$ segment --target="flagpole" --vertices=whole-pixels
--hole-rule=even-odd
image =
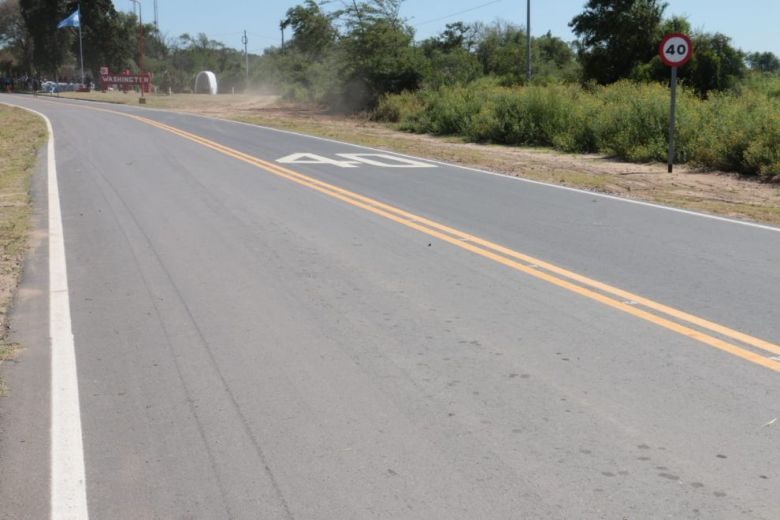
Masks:
[[[80,56],[81,78],[81,83],[84,87],[84,75],[83,56],[82,35],[81,24],[80,7],[80,3],[78,7],[79,15],[79,42]]]
[[[77,5],[77,10],[71,14],[57,25],[57,29],[65,27],[77,27],[79,35],[79,49],[80,61],[81,81],[81,85],[84,85],[84,71],[83,46],[81,24],[80,1]]]

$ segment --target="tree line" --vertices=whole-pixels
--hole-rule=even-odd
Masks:
[[[155,86],[180,92],[191,87],[192,78],[200,70],[209,69],[217,73],[222,91],[267,87],[295,99],[317,102],[345,110],[371,108],[386,94],[457,84],[466,84],[487,76],[506,86],[525,84],[526,34],[523,26],[501,21],[490,24],[458,22],[447,24],[441,34],[419,41],[411,24],[400,15],[403,0],[369,0],[344,2],[334,9],[330,3],[307,0],[287,11],[279,26],[292,34],[287,43],[250,56],[250,83],[244,81],[244,54],[202,34],[167,38],[152,25],[146,23],[146,70],[153,72]],[[608,84],[625,79],[646,82],[665,81],[669,73],[657,56],[657,44],[666,32],[691,33],[696,51],[693,60],[680,70],[680,79],[700,96],[734,88],[751,72],[773,74],[780,72],[780,61],[772,52],[747,54],[734,47],[728,35],[693,31],[688,19],[665,16],[667,4],[658,0],[589,0],[569,24],[577,39],[571,44],[549,33],[531,39],[533,84]],[[75,9],[75,3],[56,0],[4,0],[0,7],[0,66],[6,75],[30,74],[56,77],[73,72],[78,56],[78,43],[75,30],[56,30],[56,23]],[[81,0],[85,68],[94,79],[100,66],[107,65],[113,70],[137,69],[138,19],[131,13],[117,12],[110,0]]]
[[[326,10],[327,4],[307,0],[289,11],[280,25],[292,28],[293,38],[285,49],[267,49],[261,64],[263,77],[295,95],[309,96],[332,105],[347,102],[363,106],[373,106],[383,95],[446,85],[465,84],[489,75],[505,86],[526,84],[526,35],[524,27],[505,22],[465,24],[461,22],[448,24],[442,33],[422,41],[415,41],[413,28],[398,15],[403,0],[374,0],[352,4],[341,10]],[[658,45],[664,34],[677,31],[691,34],[696,51],[694,57],[680,72],[680,80],[703,98],[710,92],[732,89],[751,71],[775,74],[780,72],[780,60],[771,52],[747,54],[735,48],[727,35],[693,30],[689,21],[681,17],[665,17],[667,3],[656,0],[589,0],[569,24],[577,39],[570,44],[548,33],[531,39],[532,83],[544,85],[554,83],[609,84],[626,79],[644,82],[668,81],[669,72],[658,57]]]
[[[57,29],[57,24],[80,6],[83,52],[86,82],[98,83],[99,69],[106,65],[112,72],[139,71],[139,44],[140,34],[139,19],[135,14],[117,11],[111,0],[85,0],[63,2],[59,0],[0,0],[0,76],[13,77],[25,76],[51,80],[80,81],[78,30],[73,28]],[[235,87],[244,89],[243,53],[220,42],[208,38],[205,34],[191,35],[186,33],[174,38],[166,37],[152,24],[144,23],[143,27],[145,56],[144,71],[152,72],[154,85],[163,90],[182,92],[191,88],[194,75],[201,70],[213,70],[219,73],[222,86],[229,90]]]

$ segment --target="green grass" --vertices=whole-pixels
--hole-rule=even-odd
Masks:
[[[31,173],[35,164],[36,155],[46,136],[46,128],[43,121],[36,116],[23,110],[0,105],[0,187],[0,363],[12,358],[18,347],[7,342],[7,315],[21,272],[22,259],[27,247],[32,208],[29,194]],[[0,379],[0,396],[5,390],[5,385]]]
[[[667,87],[659,84],[642,84],[625,81],[608,86],[585,89],[571,85],[516,87],[502,87],[489,80],[481,80],[467,86],[452,86],[388,96],[382,99],[374,115],[377,120],[393,123],[399,130],[440,135],[459,135],[471,141],[526,146],[547,146],[566,152],[599,153],[634,162],[666,162],[670,95]],[[769,181],[780,181],[780,79],[768,77],[752,77],[737,92],[714,94],[704,101],[683,87],[679,92],[675,161],[699,167],[735,172]]]
[[[268,95],[249,95],[239,94],[235,95],[225,94],[215,96],[199,94],[176,94],[171,96],[146,94],[145,99],[145,105],[152,108],[176,110],[199,111],[227,109],[244,106],[261,106],[276,101],[277,97]],[[92,92],[67,92],[59,94],[60,97],[118,104],[138,105],[140,96],[138,92],[130,92],[126,93],[114,91],[106,92],[96,91]]]

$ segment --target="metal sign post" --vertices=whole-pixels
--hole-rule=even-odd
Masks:
[[[676,101],[677,79],[677,75],[678,67],[671,67],[671,103],[669,123],[668,146],[668,173],[673,173],[674,153],[674,139],[676,124]]]
[[[671,100],[669,126],[668,159],[668,172],[673,173],[674,153],[674,138],[676,126],[676,99],[678,68],[682,66],[691,59],[693,51],[693,46],[691,40],[687,35],[679,33],[673,33],[664,37],[659,47],[659,52],[662,62],[671,68]]]

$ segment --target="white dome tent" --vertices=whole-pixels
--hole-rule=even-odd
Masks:
[[[217,79],[214,73],[210,71],[201,71],[196,75],[194,87],[194,93],[204,93],[212,95],[216,95],[218,91]]]

